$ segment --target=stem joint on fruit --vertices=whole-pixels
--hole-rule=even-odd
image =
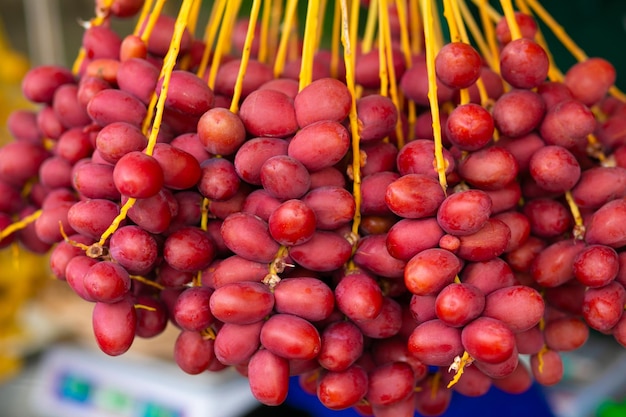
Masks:
[[[294,266],[287,263],[288,250],[287,246],[282,245],[279,249],[274,259],[269,266],[269,271],[267,275],[263,278],[262,282],[266,285],[272,290],[277,286],[281,279],[279,275],[281,273],[289,266]]]
[[[462,356],[456,356],[452,364],[448,367],[448,372],[455,371],[455,375],[452,380],[448,383],[447,388],[450,388],[457,383],[460,379],[464,371],[465,367],[469,366],[473,363],[474,359],[471,357],[467,351],[465,351]]]
[[[86,256],[90,257],[95,259],[104,257],[108,255],[108,253],[107,248],[106,248],[97,242],[87,247],[85,251]]]
[[[580,210],[573,197],[570,190],[565,193],[565,197],[571,213],[574,219],[575,224],[572,231],[573,237],[577,240],[583,240],[586,230],[582,216]]]
[[[208,327],[200,332],[202,336],[203,339],[208,340],[215,340],[216,337],[216,333],[214,329],[210,327]]]

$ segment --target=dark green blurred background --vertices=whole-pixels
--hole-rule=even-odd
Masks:
[[[612,62],[617,67],[617,84],[622,90],[626,89],[626,1],[622,0],[543,0],[541,3],[566,30],[576,43],[590,56],[602,57]],[[571,56],[548,32],[544,31],[552,52],[562,71],[572,65],[575,61]]]

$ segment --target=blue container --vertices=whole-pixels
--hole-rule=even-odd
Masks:
[[[542,388],[538,385],[532,385],[528,391],[522,394],[516,395],[507,394],[496,388],[492,388],[487,394],[481,397],[467,397],[454,392],[449,409],[441,416],[446,417],[554,417],[545,398]],[[339,411],[332,411],[323,406],[316,397],[303,391],[300,386],[297,378],[292,378],[290,382],[290,392],[286,402],[289,406],[306,411],[312,417],[363,417],[355,411],[351,409]],[[414,416],[421,416],[417,412]]]

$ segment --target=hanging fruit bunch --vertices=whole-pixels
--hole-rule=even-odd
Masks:
[[[593,328],[626,346],[626,149],[624,96],[615,88],[616,70],[606,59],[586,57],[536,0],[502,1],[496,6],[484,1],[444,0],[441,20],[437,1],[308,1],[304,22],[298,22],[297,1],[252,1],[248,11],[237,1],[215,0],[204,28],[199,27],[202,1],[182,0],[175,17],[162,12],[165,1],[98,0],[73,69],[40,65],[23,77],[23,95],[40,107],[35,111],[14,111],[8,122],[14,140],[0,149],[1,243],[49,255],[51,272],[93,306],[93,332],[100,349],[111,356],[125,353],[136,337],[151,338],[171,325],[180,329],[172,357],[190,375],[233,367],[249,379],[251,392],[262,403],[276,406],[285,400],[291,375],[330,409],[355,408],[364,415],[386,416],[439,415],[445,411],[454,391],[470,396],[484,395],[492,385],[512,394],[526,391],[534,380],[543,385],[558,384],[564,372],[560,353],[582,347]],[[537,23],[544,22],[579,61],[563,73],[556,67]],[[113,19],[136,18],[135,32],[121,36],[110,27]]]

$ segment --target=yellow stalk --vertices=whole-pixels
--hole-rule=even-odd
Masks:
[[[429,89],[428,96],[430,106],[435,146],[435,155],[436,169],[441,187],[446,192],[447,188],[446,169],[443,154],[443,150],[441,128],[439,116],[439,105],[437,95],[437,86],[434,65],[435,56],[437,52],[436,48],[435,31],[433,19],[433,5],[431,0],[421,0],[424,23],[424,31],[426,47],[426,57]]]
[[[151,10],[154,2],[154,0],[145,0],[144,4],[139,15],[134,29],[133,34],[138,35],[140,35],[140,33],[142,29],[143,22],[145,22],[147,17]]]
[[[310,0],[308,4],[305,25],[303,42],[301,66],[299,76],[299,90],[301,90],[310,84],[312,80],[312,69],[316,46],[316,33],[318,29],[319,19],[319,12],[320,4],[319,0]]]
[[[156,282],[139,275],[130,275],[130,278],[134,280],[142,283],[146,285],[150,286],[159,290],[163,290],[165,287],[162,285]]]
[[[493,59],[490,48],[477,23],[464,0],[457,0],[455,4],[457,5],[460,11],[462,19],[469,30],[474,40],[479,51],[490,67],[493,67],[492,63]]]
[[[318,13],[318,22],[322,22],[318,26],[316,31],[315,42],[315,46],[314,51],[318,51],[320,47],[322,38],[324,31],[323,32],[324,25],[323,23],[325,19],[326,14],[327,0],[320,0],[320,3]]]
[[[352,136],[352,150],[353,158],[352,163],[353,193],[356,208],[352,226],[352,234],[357,237],[361,220],[360,208],[361,204],[361,170],[360,138],[356,108],[355,83],[354,74],[355,59],[353,48],[353,42],[356,38],[356,28],[358,27],[358,2],[353,1],[352,8],[349,13],[346,0],[341,0],[342,22],[342,36],[341,38],[344,49],[344,58],[346,69],[346,83],[352,97],[351,109],[349,115],[350,125]],[[357,2],[357,7],[353,6]]]
[[[381,17],[381,20],[379,24],[380,31],[383,35],[384,45],[384,49],[381,49],[380,54],[384,52],[387,69],[387,74],[389,81],[389,91],[390,97],[399,113],[401,108],[400,97],[397,87],[397,83],[393,58],[393,54],[391,32],[389,25],[389,14],[387,0],[379,0],[381,5],[380,13]],[[404,145],[404,134],[402,128],[402,122],[399,116],[395,128],[398,149],[401,149]]]
[[[395,0],[398,16],[400,28],[400,41],[401,49],[405,62],[406,67],[409,68],[412,66],[411,45],[410,43],[409,28],[407,25],[407,10],[405,0]]]
[[[544,344],[541,349],[538,353],[537,355],[538,363],[538,371],[541,373],[543,373],[544,365],[543,355],[549,350],[547,346],[547,345]]]
[[[570,190],[565,193],[565,197],[569,207],[571,213],[574,219],[575,224],[573,234],[574,234],[574,238],[579,239],[584,239],[585,228],[582,216],[580,212],[579,208],[575,202]]]
[[[136,198],[129,198],[124,205],[120,208],[120,212],[114,219],[109,226],[103,233],[98,243],[99,246],[104,246],[107,240],[119,227],[122,221],[126,218],[128,210],[133,206],[136,201]]]
[[[205,46],[199,67],[196,74],[200,77],[204,76],[207,68],[210,55],[213,48],[213,44],[222,20],[226,6],[227,0],[217,0],[213,5],[205,30],[205,37],[204,35]]]
[[[268,53],[267,62],[273,65],[276,55],[278,47],[280,36],[281,25],[280,24],[281,18],[283,11],[283,1],[273,0],[272,8],[271,13],[271,24],[269,30],[267,48],[268,46]]]
[[[484,11],[488,19],[489,19],[493,22],[497,22],[503,17],[500,13],[489,4],[487,0],[471,0],[478,8],[479,6],[480,11]]]
[[[261,0],[253,0],[253,2],[249,19],[249,23],[242,53],[241,61],[232,99],[230,109],[231,113],[237,113],[239,109],[239,100],[241,96],[243,81],[249,60],[251,47],[254,37],[255,29],[260,9]]]
[[[511,34],[511,40],[516,40],[522,38],[522,35],[518,24],[515,17],[515,12],[511,0],[500,0],[501,5],[503,9],[508,26]]]
[[[387,4],[386,0],[378,0],[378,46],[379,68],[380,90],[380,95],[387,97],[389,94],[388,90],[389,86],[388,63],[386,57],[386,53],[388,48],[391,46],[386,43],[386,35],[388,32],[388,21],[389,23]]]
[[[297,7],[297,0],[287,0],[286,9],[282,26],[282,32],[274,65],[274,77],[277,78],[282,74],[286,59],[289,40],[292,30],[294,17]]]
[[[555,19],[551,16],[541,4],[535,0],[526,0],[527,4],[533,11],[551,30],[557,38],[563,45],[574,57],[579,62],[588,59],[588,57],[584,51],[577,45],[567,33],[562,26],[557,23]],[[609,89],[609,93],[623,102],[626,102],[626,95],[614,85]]]
[[[567,33],[545,9],[540,3],[535,0],[526,0],[527,4],[532,10],[551,30],[557,38],[572,55],[579,61],[583,61],[587,59],[587,56],[583,50],[579,48]]]
[[[208,86],[212,89],[214,88],[217,71],[221,63],[222,56],[226,54],[230,43],[230,38],[232,34],[232,29],[237,18],[239,10],[241,4],[241,0],[229,0],[227,3],[221,26],[220,31],[209,71]]]
[[[448,24],[451,42],[460,42],[469,43],[468,37],[459,12],[457,4],[455,0],[444,0],[444,16]],[[460,104],[464,104],[469,103],[470,99],[469,92],[467,89],[460,89]]]
[[[449,33],[451,42],[461,42],[461,37],[458,30],[456,18],[455,19],[452,2],[456,0],[444,0],[444,16],[448,25]]]
[[[418,2],[414,1],[409,1],[409,26],[411,42],[411,50],[414,55],[417,55],[422,52],[422,37],[423,27],[422,23],[423,21],[421,17]]]
[[[180,48],[180,43],[188,21],[192,6],[195,0],[184,0],[180,8],[178,16],[175,23],[174,33],[164,60],[160,76],[163,80],[160,94],[157,100],[153,124],[148,140],[148,144],[144,152],[148,155],[152,155],[157,140],[164,111],[164,107],[172,71],[174,69]],[[136,200],[135,198],[129,198],[125,204],[121,207],[120,212],[101,236],[99,244],[104,245],[109,236],[113,234],[117,229],[122,221],[126,218],[128,210],[133,206]]]
[[[335,78],[339,78],[339,69],[340,57],[339,55],[341,43],[340,39],[341,35],[341,8],[340,3],[336,1],[333,15],[333,19],[331,45],[331,52],[330,71],[331,77]]]
[[[490,8],[488,4],[487,0],[471,0],[478,5],[480,16],[484,34],[491,52],[491,69],[500,74],[499,57],[499,52],[497,40],[495,34],[492,17],[489,12]],[[498,15],[495,21],[499,20],[501,16]]]
[[[156,311],[156,308],[142,304],[134,304],[135,309],[141,309],[149,311]]]
[[[274,0],[265,0],[263,6],[263,10],[261,20],[260,37],[258,59],[260,62],[267,63],[268,58],[269,42],[270,26],[273,6]]]
[[[80,70],[86,56],[86,50],[81,46],[72,66],[72,73],[76,76]],[[88,22],[90,26],[96,26],[100,25],[104,23],[107,17],[107,13],[98,14]],[[106,0],[104,4],[104,10],[108,10],[113,2],[113,0]]]
[[[375,34],[376,28],[376,23],[378,19],[378,0],[371,0],[368,9],[367,17],[364,34],[361,40],[361,52],[364,54],[371,51]],[[352,46],[355,47],[356,45]]]
[[[197,24],[201,5],[202,4],[202,0],[198,0],[200,1],[195,1],[194,5],[193,5],[189,15],[187,23],[187,27],[190,33],[190,34],[194,35],[196,31]]]
[[[407,70],[412,67],[412,50],[410,36],[409,32],[410,28],[407,24],[407,10],[405,0],[395,0],[400,26],[400,43]],[[413,139],[414,133],[414,127],[417,116],[416,113],[416,106],[414,101],[410,100],[407,103],[408,138],[403,138],[403,132],[401,120],[396,128],[397,135],[400,134],[398,137],[398,147],[401,148],[405,141]],[[399,98],[398,101],[402,104],[405,100]],[[402,136],[402,144],[400,139]],[[401,105],[399,109],[403,108]]]
[[[435,48],[437,52],[444,45],[444,41],[443,32],[441,25],[441,19],[437,18],[433,18],[433,36]],[[434,14],[431,16],[439,16],[438,4],[435,0],[431,4],[431,9]]]
[[[539,27],[538,28],[535,37],[536,42],[543,48],[548,56],[549,62],[549,67],[548,78],[552,81],[557,81],[559,82],[563,80],[563,75],[560,71],[556,65],[552,54],[548,47],[547,43]],[[531,16],[533,16],[532,12],[528,6],[525,0],[516,0],[516,5],[521,12]]]
[[[107,16],[110,8],[113,3],[113,0],[104,0],[103,6],[101,11],[97,10],[96,15],[92,21],[93,24],[98,25],[102,24]]]
[[[162,11],[164,5],[167,0],[157,0],[156,4],[155,4],[154,8],[150,14],[147,22],[141,33],[141,38],[146,44]]]
[[[455,370],[455,375],[452,380],[448,383],[447,388],[450,388],[456,384],[460,379],[463,373],[465,368],[471,364],[474,360],[468,353],[466,350],[460,358],[459,357],[455,358],[454,363],[450,367],[448,371]]]
[[[16,231],[21,230],[25,228],[29,225],[37,220],[42,214],[42,209],[36,211],[30,215],[26,216],[18,221],[12,223],[5,228],[0,231],[0,241],[9,236]]]
[[[201,220],[200,225],[201,229],[205,231],[208,229],[208,225],[209,211],[211,200],[205,197],[202,202],[201,211]]]

